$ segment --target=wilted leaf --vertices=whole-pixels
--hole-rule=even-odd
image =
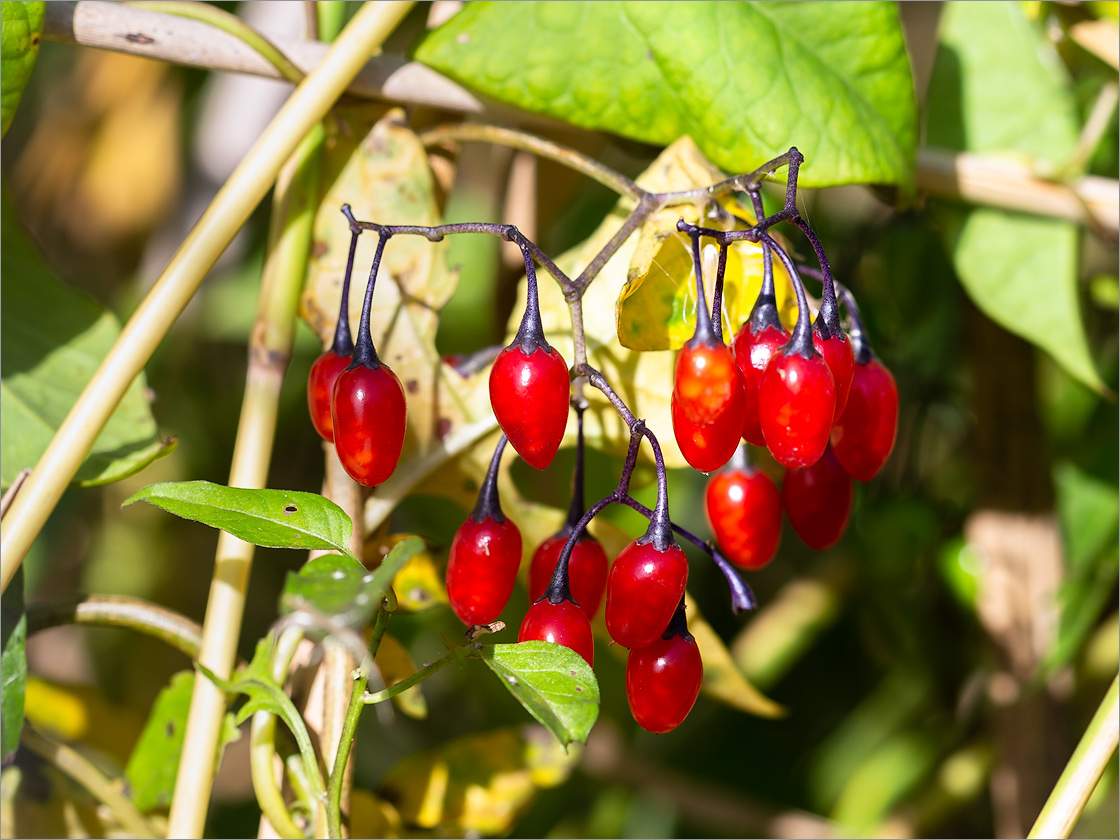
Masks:
[[[805,185],[818,186],[865,181],[908,185],[912,177],[918,123],[909,64],[896,8],[887,3],[735,3],[665,4],[602,2],[472,3],[424,39],[416,53],[418,59],[488,95],[592,129],[603,129],[649,143],[666,144],[690,134],[716,163],[734,171],[749,171],[796,144],[807,156]],[[509,50],[509,44],[532,44],[531,50]]]
[[[573,741],[585,742],[599,712],[599,687],[593,671],[583,658],[569,648],[549,642],[533,641],[516,644],[497,644],[469,650],[468,655],[481,660],[498,676],[503,684],[536,720],[550,730],[565,747]]]
[[[173,675],[169,685],[161,690],[152,708],[145,726],[132,752],[125,770],[133,801],[140,810],[145,812],[169,806],[174,787],[185,735],[185,726],[195,679],[194,671],[184,671]],[[241,734],[233,721],[233,715],[228,713],[224,717],[219,745],[215,758],[215,767],[219,763],[225,746],[239,738]]]
[[[552,787],[563,782],[579,762],[579,747],[566,751],[544,729],[534,726],[524,726],[468,736],[411,756],[392,770],[383,782],[381,794],[399,809],[400,816],[408,825],[454,835],[472,834],[505,835],[529,806],[540,788]]]
[[[375,663],[385,685],[389,687],[413,675],[417,670],[406,648],[393,636],[386,634],[381,640],[375,659]],[[407,716],[416,719],[427,719],[428,707],[422,691],[422,685],[418,684],[392,697],[393,703]]]
[[[347,544],[352,528],[350,520],[343,510],[325,497],[312,493],[263,489],[234,488],[202,481],[160,483],[143,488],[124,502],[123,507],[143,500],[178,516],[221,529],[242,540],[264,547],[312,549],[334,549],[352,557]]]
[[[19,226],[5,191],[3,199],[2,241],[0,274],[4,277],[0,310],[0,377],[0,482],[6,489],[21,469],[33,468],[120,332],[118,319],[85,295],[62,285]],[[160,440],[146,394],[144,374],[136,378],[109,419],[75,477],[75,483],[88,486],[108,483],[130,476],[174,450],[175,440]]]
[[[27,623],[23,597],[24,582],[22,568],[18,568],[0,600],[0,624],[2,628],[2,652],[0,656],[0,722],[2,742],[2,759],[5,763],[18,746],[24,718],[25,689],[27,676],[26,641]]]
[[[6,0],[0,7],[0,110],[1,121],[0,136],[6,135],[36,61],[45,13],[45,2],[25,2],[21,0]]]

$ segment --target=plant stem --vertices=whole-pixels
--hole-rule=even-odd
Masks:
[[[27,609],[28,635],[51,627],[66,624],[128,628],[143,633],[168,644],[192,659],[197,658],[201,646],[202,628],[197,623],[163,606],[127,596],[90,595],[77,602],[34,606]]]
[[[376,704],[382,702],[402,693],[423,681],[448,665],[458,661],[461,657],[461,651],[457,648],[451,648],[442,657],[426,665],[409,677],[378,692],[363,694],[360,701],[362,705]]]
[[[1117,749],[1120,732],[1120,674],[1113,681],[1030,832],[1027,838],[1067,838],[1096,786],[1110,758]]]
[[[0,523],[0,591],[5,588],[118,403],[191,298],[204,277],[275,181],[280,169],[309,131],[323,118],[366,61],[409,10],[413,3],[392,1],[366,5],[355,16],[318,67],[304,79],[221,190],[176,253],[158,281],[134,313],[49,444],[8,513]],[[178,830],[189,827],[178,822],[171,827],[171,834],[197,834]]]
[[[366,678],[363,672],[352,683],[349,704],[346,711],[328,783],[327,798],[328,835],[332,838],[341,838],[341,802],[345,772],[354,740],[359,719],[364,706],[362,699],[366,685]]]
[[[127,832],[136,837],[156,837],[154,830],[129,798],[91,762],[71,747],[59,743],[43,735],[28,725],[24,725],[20,743],[53,765],[84,788],[109,809]]]

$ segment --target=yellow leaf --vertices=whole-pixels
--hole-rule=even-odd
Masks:
[[[386,686],[391,686],[413,675],[417,670],[406,648],[393,636],[386,634],[382,639],[375,658],[375,663]],[[422,686],[418,684],[393,697],[393,701],[403,714],[415,719],[427,719],[428,709],[422,690]]]

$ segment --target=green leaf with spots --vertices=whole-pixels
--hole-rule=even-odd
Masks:
[[[0,273],[5,281],[0,286],[0,481],[6,489],[22,469],[34,467],[76,400],[119,335],[120,327],[116,317],[84,294],[61,284],[20,226],[5,191],[3,196],[0,253]],[[141,373],[129,387],[74,478],[82,487],[109,483],[137,473],[153,461],[174,451],[176,439],[160,440],[147,396],[145,377]]]
[[[36,62],[44,20],[45,2],[24,2],[20,0],[5,0],[0,6],[0,118],[0,137],[7,132]]]
[[[132,752],[125,770],[133,801],[140,810],[146,812],[169,806],[175,783],[184,740],[185,727],[195,680],[194,671],[185,671],[174,674],[168,686],[162,689],[156,699],[143,730]],[[240,734],[231,713],[224,716],[219,746],[215,759],[215,771],[225,745],[239,739]]]
[[[351,520],[342,509],[321,495],[304,492],[263,489],[234,488],[202,481],[160,483],[143,488],[124,502],[122,507],[141,501],[147,502],[183,518],[193,520],[226,531],[237,538],[263,547],[309,549],[334,549],[353,558],[347,544],[352,528]]]
[[[576,741],[584,743],[599,714],[599,687],[593,671],[581,656],[565,646],[543,641],[530,641],[517,644],[498,644],[470,650],[467,655],[481,660],[498,676],[503,684],[537,721],[550,730],[564,746]]]
[[[808,187],[864,182],[910,185],[913,173],[918,121],[910,68],[895,3],[761,2],[754,3],[528,2],[520,3],[472,3],[424,39],[415,52],[417,59],[489,96],[587,128],[605,130],[648,143],[664,145],[689,134],[712,161],[730,172],[746,172],[796,145],[807,156],[801,182]],[[510,44],[530,44],[530,49],[510,50]]]

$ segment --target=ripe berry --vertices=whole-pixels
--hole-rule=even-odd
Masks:
[[[744,413],[743,439],[756,446],[764,446],[765,442],[759,420],[758,389],[760,379],[772,355],[789,340],[789,333],[778,323],[765,325],[758,329],[753,314],[752,319],[743,325],[735,336],[733,347],[736,360],[744,376],[746,403]]]
[[[370,329],[370,311],[378,267],[388,236],[381,234],[365,294],[360,328],[351,363],[337,378],[331,400],[331,408],[336,450],[343,466],[353,479],[364,486],[376,486],[388,479],[395,469],[402,451],[407,422],[407,411],[404,390],[399,380],[389,367],[381,362],[373,345]]]
[[[572,597],[584,612],[589,620],[593,618],[601,605],[606,585],[609,561],[600,543],[584,531],[572,550],[568,565],[569,583]],[[567,539],[567,532],[561,531],[541,544],[533,556],[529,574],[529,599],[535,602],[543,596],[553,574],[558,557]]]
[[[649,732],[666,733],[680,725],[690,712],[698,696],[703,677],[703,665],[695,640],[688,632],[684,623],[683,604],[672,624],[664,634],[648,645],[630,650],[627,662],[625,680],[628,703],[635,721]]]
[[[590,620],[581,607],[577,607],[571,600],[562,599],[554,605],[546,598],[535,602],[528,611],[519,629],[518,642],[538,640],[551,642],[569,647],[585,659],[589,665],[594,665],[594,644]]]
[[[853,505],[853,484],[851,478],[838,461],[829,446],[818,462],[807,468],[787,471],[783,481],[782,499],[789,521],[800,538],[813,549],[820,550],[829,548],[838,542],[848,523]]]
[[[795,345],[796,337],[792,339],[770,359],[759,385],[759,417],[766,445],[778,462],[790,469],[809,466],[818,460],[827,445],[835,410],[835,388],[831,374],[825,361],[813,348],[810,340],[803,350]]]
[[[643,647],[657,639],[664,630],[683,596],[688,576],[688,563],[683,551],[673,542],[661,551],[652,543],[639,540],[631,543],[618,555],[608,574],[605,617],[608,631],[615,641],[627,648]]]
[[[350,363],[354,347],[350,331],[348,314],[350,281],[357,244],[361,229],[352,229],[350,248],[342,287],[340,308],[333,341],[331,347],[316,359],[311,368],[308,380],[308,406],[313,425],[322,438],[333,443],[334,437],[331,402],[335,385],[340,374]]]
[[[813,345],[825,361],[833,378],[836,391],[836,405],[833,420],[834,425],[844,412],[848,400],[853,375],[854,361],[851,343],[840,330],[830,332],[828,338],[821,337],[823,330],[813,329]]]
[[[501,351],[492,368],[489,381],[490,400],[496,419],[516,451],[532,468],[543,469],[549,465],[559,448],[566,427],[569,403],[570,381],[567,365],[557,351],[543,342],[542,335],[541,343],[529,350],[519,338]]]
[[[781,500],[777,489],[769,476],[750,465],[737,453],[736,458],[723,470],[712,476],[707,485],[705,496],[705,509],[708,521],[717,543],[728,560],[745,569],[759,569],[768,564],[774,556],[779,542],[781,529]]]
[[[497,619],[512,593],[521,559],[522,542],[519,530],[502,512],[497,487],[498,468],[506,440],[504,436],[499,441],[472,515],[458,529],[452,542],[446,574],[446,586],[451,607],[457,616],[468,625],[489,623]]]

